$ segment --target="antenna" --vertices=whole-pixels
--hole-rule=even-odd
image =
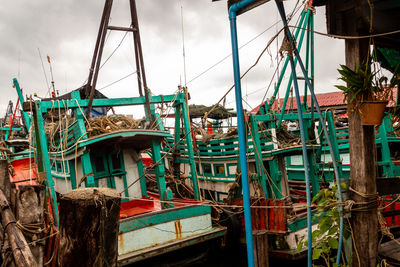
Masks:
[[[18,54],[18,77],[17,75],[18,79],[20,79],[20,63],[21,55],[21,51],[19,51]]]
[[[56,97],[56,93],[54,80],[53,75],[51,61],[50,57],[47,54],[47,59],[49,64],[51,77],[51,81],[52,89],[53,89],[51,97]]]
[[[184,82],[185,88],[187,83],[186,76],[186,67],[185,50],[184,32],[183,9],[183,4],[182,0],[181,1],[181,25],[182,37],[182,41],[183,59],[184,77]]]
[[[41,61],[42,69],[44,74],[46,85],[48,92],[49,96],[51,96],[50,89],[46,73],[44,65],[41,54],[39,47],[38,49],[37,47],[39,55]]]

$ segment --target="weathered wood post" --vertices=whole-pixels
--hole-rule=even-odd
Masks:
[[[0,190],[0,199],[1,219],[2,225],[4,230],[8,237],[9,243],[12,249],[12,253],[16,266],[38,266],[34,258],[22,232],[17,226],[17,222],[12,212],[11,208],[7,199],[2,190]]]
[[[360,112],[352,106],[348,106],[349,122],[349,135],[350,157],[351,166],[350,171],[350,175],[351,199],[358,203],[364,203],[376,200],[376,162],[375,131],[374,126],[365,126],[361,125]],[[355,205],[353,206],[362,210],[352,211],[351,218],[351,222],[354,240],[353,245],[352,262],[353,266],[366,266],[375,267],[376,265],[378,240],[378,228],[377,205]],[[353,69],[366,59],[369,52],[369,44],[368,39],[356,39],[354,40],[346,40],[346,64],[349,68]],[[359,98],[356,102],[360,102]]]
[[[7,160],[5,159],[1,159],[0,162],[0,188],[3,192],[7,200],[10,202],[11,188],[11,183],[9,177],[9,170],[8,168],[9,164]]]
[[[38,265],[43,266],[44,247],[45,241],[42,240],[45,228],[44,214],[45,196],[45,186],[41,185],[27,185],[25,186],[19,186],[15,195],[15,216],[18,220],[18,225],[23,231],[24,236],[29,244],[31,251]],[[37,242],[36,240],[41,240]]]
[[[86,188],[71,191],[67,193],[60,198],[60,245],[58,257],[58,262],[60,266],[74,266],[78,261],[80,266],[116,266],[117,262],[118,250],[119,217],[120,211],[120,194],[115,190],[107,188]]]
[[[253,231],[253,241],[254,247],[255,263],[255,267],[269,267],[269,249],[268,236],[267,231],[261,230],[255,230],[257,231]]]

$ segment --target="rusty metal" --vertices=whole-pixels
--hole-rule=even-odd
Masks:
[[[113,0],[106,0],[100,25],[94,53],[89,74],[88,81],[86,88],[86,98],[89,98],[89,101],[86,113],[89,117],[92,106],[93,99],[97,81],[98,74],[100,67],[102,53],[103,51],[106,34],[108,29],[109,30],[128,31],[133,33],[133,37],[135,53],[136,68],[137,72],[138,88],[140,96],[143,96],[142,83],[144,88],[145,104],[145,109],[147,117],[150,122],[155,121],[151,112],[149,99],[150,95],[150,92],[147,86],[142,49],[141,44],[138,19],[135,0],[130,0],[131,23],[131,27],[127,27],[109,26],[108,24],[112,6]]]
[[[87,107],[86,116],[89,117],[92,106],[98,75],[100,67],[101,59],[103,51],[107,29],[108,24],[110,16],[113,0],[106,0],[103,15],[102,22],[99,29],[98,38],[99,43],[96,43],[96,47],[94,57],[92,60],[92,65],[90,71],[91,72],[92,72],[94,65],[93,63],[95,62],[95,67],[93,81],[92,85],[90,87],[90,82],[88,78],[88,80],[87,91],[89,87],[90,89],[89,102]],[[98,52],[96,55],[96,50],[98,50]]]
[[[134,0],[130,0],[130,6],[132,22],[132,27],[136,28],[138,30],[133,33],[134,37],[135,50],[136,60],[136,66],[140,66],[141,73],[141,77],[138,76],[138,80],[139,78],[143,84],[145,96],[145,100],[146,104],[145,105],[146,112],[147,117],[150,122],[153,122],[154,119],[151,113],[149,99],[150,92],[147,86],[144,64],[142,49],[141,44],[140,33],[137,15],[136,5],[136,1]]]
[[[134,32],[138,30],[136,28],[128,27],[124,27],[112,26],[108,26],[107,28],[108,30],[123,31]]]
[[[143,93],[141,79],[141,74],[139,61],[137,60],[138,58],[138,52],[139,54],[136,44],[135,39],[133,39],[134,43],[135,58],[136,68],[137,78],[139,94],[141,96],[143,96]]]
[[[92,79],[93,74],[96,61],[99,49],[99,47],[101,36],[100,32],[101,33],[104,26],[105,18],[105,16],[107,12],[107,0],[106,2],[103,11],[101,20],[99,28],[99,33],[96,42],[95,49],[93,55],[87,83],[86,88],[86,93],[85,91],[86,98],[89,97],[90,93],[90,86]]]

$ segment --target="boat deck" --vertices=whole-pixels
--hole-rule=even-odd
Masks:
[[[152,193],[148,193],[149,197],[144,197],[141,199],[136,199],[121,203],[120,212],[120,218],[122,219],[132,217],[138,215],[154,212],[162,210],[161,202],[157,194]],[[198,205],[205,202],[193,200],[179,199],[175,198],[170,200],[174,205],[174,207],[181,207],[185,206]]]

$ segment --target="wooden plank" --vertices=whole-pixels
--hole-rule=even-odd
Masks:
[[[253,231],[254,254],[255,260],[255,267],[269,267],[269,248],[267,231]]]
[[[400,246],[397,242],[400,242],[400,239],[396,239],[397,241],[392,240],[388,242],[383,243],[379,246],[378,250],[379,256],[388,260],[390,262],[388,263],[397,264],[395,263],[400,264]]]

